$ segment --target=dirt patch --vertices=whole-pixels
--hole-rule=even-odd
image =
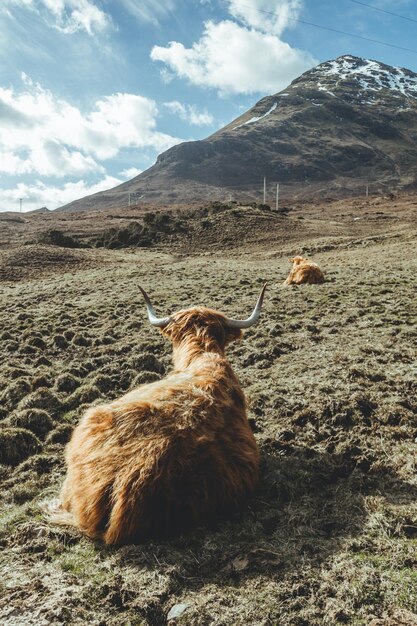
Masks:
[[[70,250],[64,247],[52,245],[43,245],[35,244],[20,247],[0,252],[0,281],[12,282],[34,278],[56,273],[67,272],[72,272],[101,265],[105,260],[94,251],[80,250]]]

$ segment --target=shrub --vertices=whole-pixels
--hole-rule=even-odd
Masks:
[[[91,343],[91,339],[87,337],[80,333],[78,333],[72,338],[72,343],[78,346],[85,347],[90,346],[92,342]]]
[[[54,430],[50,433],[47,439],[47,443],[66,443],[70,440],[73,430],[73,426],[68,423],[64,423],[66,424],[61,424]]]
[[[31,385],[32,383],[32,390],[34,391],[42,387],[50,387],[51,383],[49,379],[46,375],[40,374],[33,379]]]
[[[110,377],[103,374],[98,374],[100,375],[95,376],[93,380],[91,381],[93,385],[97,387],[101,392],[105,392],[109,391],[114,388],[114,385],[112,380]]]
[[[62,374],[56,379],[55,386],[58,391],[67,393],[71,393],[80,386],[80,380],[73,375],[68,373],[64,373],[66,374]]]
[[[73,410],[82,404],[91,404],[95,400],[101,395],[100,390],[94,385],[86,384],[76,390],[68,399],[65,406],[67,411]]]
[[[23,503],[33,499],[39,492],[40,489],[36,481],[32,480],[27,480],[23,483],[14,485],[11,490],[11,496],[14,503],[19,504],[23,504]]]
[[[86,245],[76,240],[76,239],[60,230],[55,229],[51,229],[46,231],[40,235],[39,241],[42,243],[67,248],[83,248],[87,247]]]
[[[36,454],[32,456],[26,460],[21,464],[19,469],[23,472],[26,471],[31,471],[35,472],[39,475],[49,473],[53,467],[60,464],[61,460],[54,455],[42,454]]]
[[[151,246],[155,239],[155,233],[152,234],[148,226],[143,226],[137,222],[130,222],[126,227],[112,228],[103,232],[96,242],[96,247],[105,247],[111,249],[117,249],[132,246]]]
[[[63,335],[55,335],[53,338],[54,345],[59,349],[65,349],[68,345],[68,343],[66,339]]]
[[[9,369],[8,376],[9,378],[14,380],[29,375],[29,373],[27,370],[16,367],[10,370]]]
[[[218,201],[214,201],[210,203],[210,211],[213,213],[222,212],[229,208],[229,205],[225,203]]]
[[[153,212],[148,212],[144,215],[143,219],[145,224],[148,225],[153,224],[155,220],[155,213]]]
[[[155,372],[147,371],[143,371],[138,374],[134,379],[131,386],[133,388],[135,388],[143,384],[153,382],[160,379],[160,376]]]
[[[49,411],[55,411],[62,405],[59,399],[52,391],[47,388],[42,387],[28,395],[20,402],[19,409],[29,409],[36,408],[43,409]]]
[[[44,366],[48,367],[52,365],[50,360],[45,357],[46,356],[41,356],[36,360],[34,364],[36,368],[43,366]]]
[[[106,334],[100,339],[96,339],[97,345],[110,345],[115,343],[116,341],[116,339],[112,336],[108,334]]]
[[[24,379],[19,379],[7,388],[3,395],[2,400],[8,405],[14,404],[19,401],[27,395],[31,390],[31,385]]]
[[[151,353],[146,352],[134,356],[131,360],[131,365],[135,370],[139,370],[153,372],[157,372],[163,374],[165,369],[162,363]]]
[[[45,350],[46,348],[46,344],[44,340],[40,337],[34,337],[29,339],[28,344],[28,346],[41,350]]]
[[[53,421],[48,413],[41,409],[26,409],[15,414],[9,419],[12,426],[23,428],[29,430],[39,437],[43,439],[53,427]]]
[[[31,432],[22,428],[7,428],[0,431],[0,464],[15,466],[28,457],[40,451],[42,446],[38,438]]]
[[[173,218],[172,214],[168,212],[163,212],[157,213],[149,212],[144,215],[143,224],[135,221],[130,222],[126,227],[111,228],[103,232],[97,239],[95,245],[98,247],[104,247],[112,249],[118,249],[128,247],[148,247],[159,241],[165,233],[171,234],[184,231],[184,225],[181,219]]]

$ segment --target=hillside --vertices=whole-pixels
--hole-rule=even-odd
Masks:
[[[278,181],[284,198],[345,197],[363,193],[367,184],[371,193],[411,188],[415,186],[415,170],[417,162],[417,74],[408,70],[350,56],[344,56],[321,64],[294,80],[287,89],[262,99],[243,115],[204,140],[184,143],[173,147],[160,155],[153,166],[135,178],[113,189],[75,201],[61,208],[68,210],[100,209],[127,206],[130,192],[132,202],[162,204],[171,204],[235,198],[241,201],[261,200],[264,175],[268,180],[268,196],[272,200]]]
[[[416,196],[373,198],[299,205],[283,216],[256,206],[203,206],[170,218],[185,221],[185,227],[147,246],[125,240],[130,223],[143,224],[144,216],[139,210],[104,212],[98,224],[97,213],[57,212],[21,216],[20,221],[2,222],[0,232],[0,622],[2,626],[204,626],[414,626],[417,622],[417,489],[415,459],[417,431],[415,253],[417,241]],[[113,549],[90,540],[70,528],[51,525],[42,513],[41,501],[56,497],[64,476],[64,446],[87,406],[111,400],[143,383],[157,380],[171,370],[172,348],[148,322],[138,284],[148,289],[158,314],[168,314],[182,307],[204,304],[237,318],[248,314],[264,280],[269,285],[260,322],[226,350],[247,397],[250,422],[261,453],[261,484],[255,497],[238,514],[211,527],[198,527],[182,537]],[[304,251],[323,268],[327,281],[322,285],[286,288],[281,285],[289,270],[288,257]],[[119,247],[66,247],[97,244],[100,238]]]

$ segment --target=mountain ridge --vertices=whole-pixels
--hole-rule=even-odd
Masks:
[[[417,74],[405,68],[397,68],[376,61],[345,55],[318,65],[297,78],[283,91],[262,98],[250,109],[205,139],[177,144],[159,155],[154,165],[133,179],[114,188],[73,202],[60,208],[73,210],[106,208],[127,205],[129,194],[142,197],[141,202],[167,204],[236,198],[240,200],[260,200],[263,178],[281,184],[284,194],[301,200],[326,195],[339,197],[358,194],[369,184],[372,191],[383,192],[414,187],[416,181],[414,171],[417,161]]]

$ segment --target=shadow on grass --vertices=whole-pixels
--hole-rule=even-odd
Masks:
[[[279,583],[283,594],[291,593],[292,585],[310,584],[301,573],[316,570],[318,577],[326,560],[346,549],[353,553],[371,549],[372,532],[367,525],[371,512],[367,508],[366,496],[377,496],[382,502],[399,504],[416,503],[417,488],[400,479],[394,471],[378,463],[378,472],[362,450],[346,448],[342,454],[332,454],[280,441],[270,440],[262,446],[261,484],[258,493],[248,506],[230,519],[220,522],[214,527],[200,527],[185,535],[166,541],[156,541],[114,548],[84,538],[74,529],[52,526],[39,519],[24,523],[4,542],[3,547],[24,552],[27,558],[36,558],[36,563],[56,561],[55,567],[77,580],[80,586],[81,604],[85,602],[84,589],[94,589],[96,608],[115,616],[137,615],[149,626],[162,626],[166,624],[167,607],[179,599],[213,592],[213,585],[226,597],[229,592],[244,593],[250,588],[257,589],[261,580],[265,592],[265,581]]]
[[[356,460],[299,447],[289,448],[285,457],[281,450],[268,450],[263,454],[261,486],[257,496],[248,507],[233,518],[223,522],[212,528],[199,528],[188,534],[165,542],[155,542],[109,550],[118,566],[127,565],[142,570],[146,568],[158,573],[165,572],[171,576],[173,593],[184,593],[188,590],[196,591],[208,583],[225,584],[236,584],[244,578],[261,575],[279,578],[303,567],[317,567],[349,541],[352,552],[358,549],[354,541],[363,533],[369,514],[365,505],[365,496],[380,496],[388,502],[405,504],[416,500],[417,488],[408,484],[387,468],[376,472],[369,468],[367,459]]]

